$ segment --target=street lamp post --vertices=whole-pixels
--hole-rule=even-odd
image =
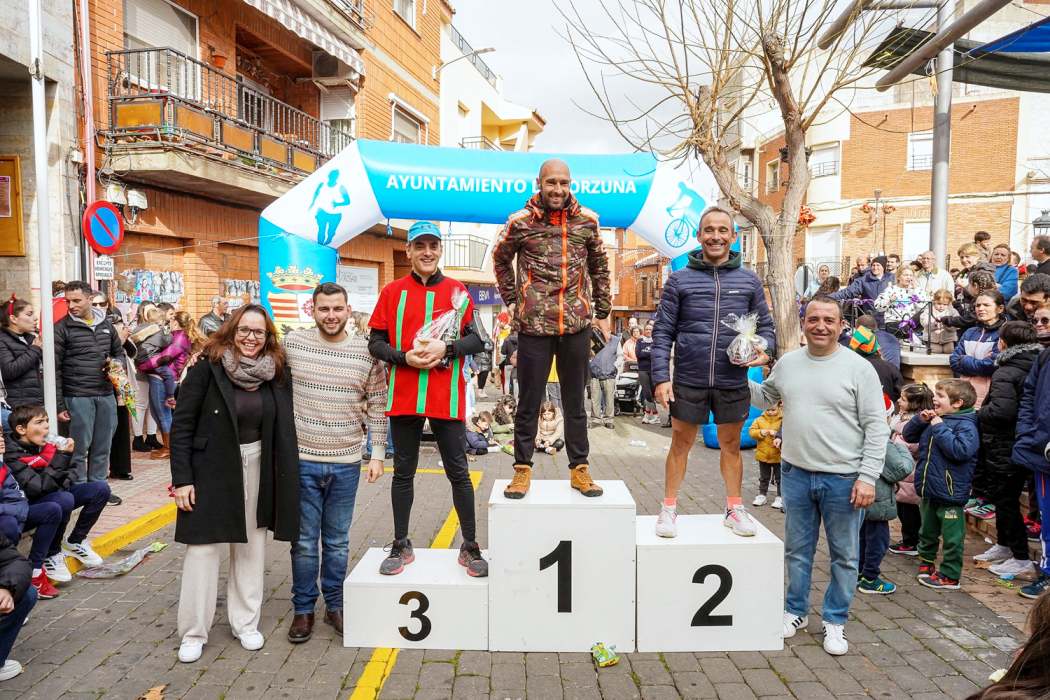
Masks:
[[[444,62],[441,65],[432,67],[432,79],[436,80],[439,73],[446,67],[460,60],[487,53],[495,52],[495,47],[485,47],[487,48],[478,49],[462,55],[450,61]]]
[[[1050,210],[1042,210],[1041,215],[1032,222],[1034,237],[1050,235]]]

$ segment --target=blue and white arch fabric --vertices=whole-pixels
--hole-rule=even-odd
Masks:
[[[292,296],[311,282],[335,279],[336,248],[376,224],[393,219],[408,219],[501,224],[532,195],[539,166],[549,158],[561,158],[570,166],[573,190],[581,204],[599,213],[602,226],[630,228],[666,256],[676,260],[695,248],[699,216],[717,191],[709,171],[702,165],[675,167],[648,154],[596,155],[564,155],[443,148],[359,139],[264,210],[260,222],[260,263],[264,301],[274,310],[270,298],[275,295],[285,318],[290,321]],[[299,315],[309,322],[307,309],[299,307]]]

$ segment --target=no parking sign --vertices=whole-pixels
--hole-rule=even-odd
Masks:
[[[86,240],[95,252],[101,255],[111,255],[119,249],[124,237],[124,226],[122,216],[115,206],[105,201],[96,201],[87,207],[82,220],[82,229]]]

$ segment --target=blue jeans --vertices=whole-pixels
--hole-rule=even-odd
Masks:
[[[13,516],[0,516],[0,531],[13,543],[18,543],[21,536],[24,532],[33,530],[32,542],[28,558],[34,569],[41,569],[44,558],[49,554],[49,549],[64,518],[68,519],[68,515],[64,515],[61,505],[54,502],[38,502],[28,506],[28,514],[24,523],[20,525]]]
[[[169,396],[164,379],[154,374],[148,374],[150,410],[158,424],[161,433],[170,433],[172,420],[172,409],[166,404],[166,400]]]
[[[873,580],[879,577],[881,572],[881,564],[888,550],[890,542],[889,524],[885,521],[869,521],[865,520],[861,527],[859,543],[860,547],[859,556],[859,565],[860,575],[867,579]]]
[[[30,584],[20,599],[16,601],[13,610],[9,613],[0,615],[0,665],[5,663],[26,618],[37,601],[37,590]]]
[[[108,476],[111,446],[117,426],[117,416],[115,396],[111,393],[106,395],[89,397],[67,396],[65,400],[71,417],[70,428],[70,435],[75,441],[75,450],[73,459],[76,469],[75,482],[82,483],[87,481],[98,482],[105,482]]]
[[[361,462],[348,464],[326,463],[300,460],[300,530],[298,539],[291,548],[293,582],[292,587],[292,601],[295,614],[313,613],[318,594],[318,573],[320,568],[321,587],[327,611],[341,611],[343,607],[343,584],[346,577],[349,548],[349,534],[361,470]],[[319,537],[321,542],[320,551],[318,545]]]
[[[30,507],[45,503],[56,503],[62,508],[62,516],[47,552],[48,557],[60,553],[63,537],[73,510],[81,508],[76,524],[66,539],[73,544],[83,542],[107,505],[111,492],[107,482],[103,481],[74,484],[68,489],[49,493],[30,503]]]
[[[857,582],[860,528],[865,516],[865,509],[857,509],[849,502],[856,474],[841,475],[808,471],[782,461],[782,490],[786,517],[785,534],[785,553],[788,581],[785,607],[787,612],[799,616],[808,615],[813,563],[822,520],[829,548],[831,561],[831,577],[823,601],[822,620],[834,624],[845,625]]]

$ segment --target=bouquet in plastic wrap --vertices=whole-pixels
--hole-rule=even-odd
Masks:
[[[739,334],[731,342],[727,350],[727,354],[731,362],[736,365],[747,365],[757,359],[768,347],[768,342],[757,333],[758,314],[748,314],[741,317],[730,313],[721,323]]]
[[[130,416],[133,421],[136,417],[136,402],[135,391],[128,377],[123,364],[112,358],[107,361],[106,368],[106,374],[111,384],[113,385],[117,395],[117,402],[127,407]]]
[[[452,309],[439,315],[423,325],[415,336],[414,347],[421,348],[432,341],[443,341],[447,347],[460,338],[462,322],[470,303],[469,295],[464,290],[458,290],[452,294]],[[439,365],[446,368],[449,363],[446,357]]]

